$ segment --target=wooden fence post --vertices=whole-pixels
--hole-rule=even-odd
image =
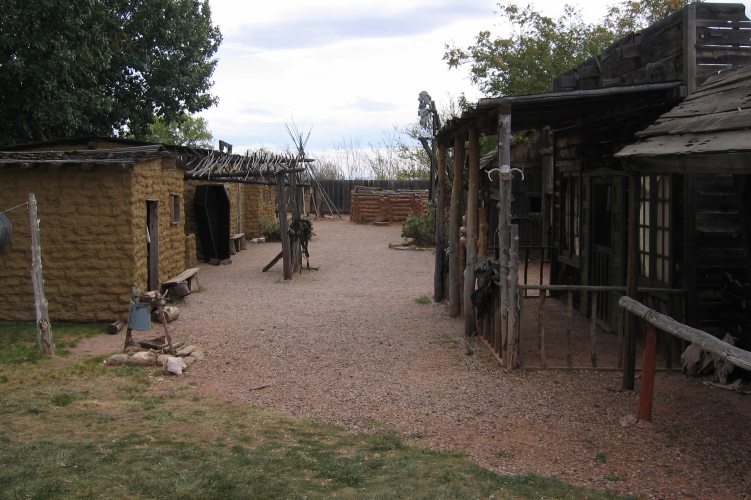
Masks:
[[[280,222],[280,231],[282,243],[283,265],[283,277],[286,281],[292,279],[293,271],[292,267],[291,248],[288,230],[286,194],[285,177],[285,173],[277,173],[276,177],[277,203],[277,209]]]
[[[475,267],[477,256],[478,219],[479,175],[479,135],[477,129],[471,128],[469,132],[469,182],[467,198],[466,219],[466,260],[464,272],[463,307],[465,326],[465,335],[472,336],[477,332],[476,315],[471,299],[476,284],[475,273]]]
[[[435,199],[435,213],[436,217],[435,226],[435,257],[434,280],[434,302],[441,302],[444,298],[444,261],[445,255],[444,251],[445,229],[444,219],[445,211],[445,194],[446,172],[446,149],[445,145],[439,145],[438,149],[437,174],[437,187]]]
[[[641,383],[638,406],[637,417],[638,420],[651,421],[651,415],[654,386],[654,381],[656,357],[656,336],[655,327],[647,322],[646,331],[646,336],[643,357]]]
[[[510,369],[518,369],[520,366],[520,353],[519,332],[518,328],[520,321],[519,315],[521,311],[518,290],[518,268],[519,262],[518,255],[519,237],[517,224],[511,224],[510,229],[511,233],[509,254],[508,297],[508,304],[509,308],[508,315],[508,363],[507,367]]]
[[[37,205],[34,193],[29,195],[29,212],[31,231],[32,270],[31,275],[35,300],[37,334],[40,351],[44,354],[55,355],[55,346],[52,339],[52,333],[50,320],[48,314],[48,304],[44,290],[44,282],[42,272],[41,250],[39,228],[39,221],[37,213]]]
[[[458,317],[461,311],[460,264],[460,222],[461,216],[460,211],[462,194],[464,155],[465,157],[465,141],[459,133],[454,140],[454,164],[452,192],[451,197],[450,220],[449,251],[449,317]]]

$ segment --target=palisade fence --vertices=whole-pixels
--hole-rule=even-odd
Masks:
[[[379,187],[385,190],[427,190],[430,186],[430,181],[426,180],[408,181],[384,180],[360,179],[352,180],[322,180],[313,183],[313,200],[318,200],[320,197],[317,192],[321,188],[331,201],[333,207],[341,214],[350,213],[350,193],[356,186]],[[320,207],[322,214],[329,215],[331,212],[329,206],[324,202]],[[311,203],[311,211],[315,212],[315,203]]]

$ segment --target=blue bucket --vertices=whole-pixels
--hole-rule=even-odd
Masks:
[[[129,326],[131,330],[143,331],[151,329],[151,304],[147,303],[131,303],[130,307]]]

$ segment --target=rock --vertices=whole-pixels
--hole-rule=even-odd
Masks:
[[[197,359],[191,355],[183,358],[179,358],[181,359],[188,365],[186,366],[190,366],[197,361]]]
[[[176,357],[169,354],[161,354],[157,355],[156,363],[163,366],[167,359],[171,357]]]
[[[220,260],[216,258],[211,258],[208,262],[209,265],[217,266],[220,265]]]
[[[200,361],[205,359],[205,353],[201,350],[196,350],[192,352],[190,357],[192,357]]]
[[[637,421],[636,417],[632,415],[627,415],[623,417],[622,417],[620,421],[620,425],[625,428],[635,425]]]
[[[116,354],[109,357],[105,363],[109,366],[120,366],[125,364],[128,362],[129,356],[126,354],[119,353],[121,354]]]
[[[128,364],[139,366],[152,366],[156,364],[156,356],[153,352],[149,351],[144,351],[142,352],[138,352],[132,355],[128,360]]]
[[[178,357],[168,357],[165,362],[163,368],[164,373],[167,374],[181,375],[184,369],[188,366],[182,358]]]
[[[198,348],[194,345],[190,345],[181,348],[177,351],[177,355],[180,356],[188,356]]]

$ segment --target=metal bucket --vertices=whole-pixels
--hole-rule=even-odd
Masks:
[[[0,250],[8,246],[12,237],[12,226],[10,220],[4,214],[0,214]]]
[[[130,308],[129,323],[129,329],[134,330],[143,331],[151,329],[151,304],[147,303],[137,303],[131,303]]]

